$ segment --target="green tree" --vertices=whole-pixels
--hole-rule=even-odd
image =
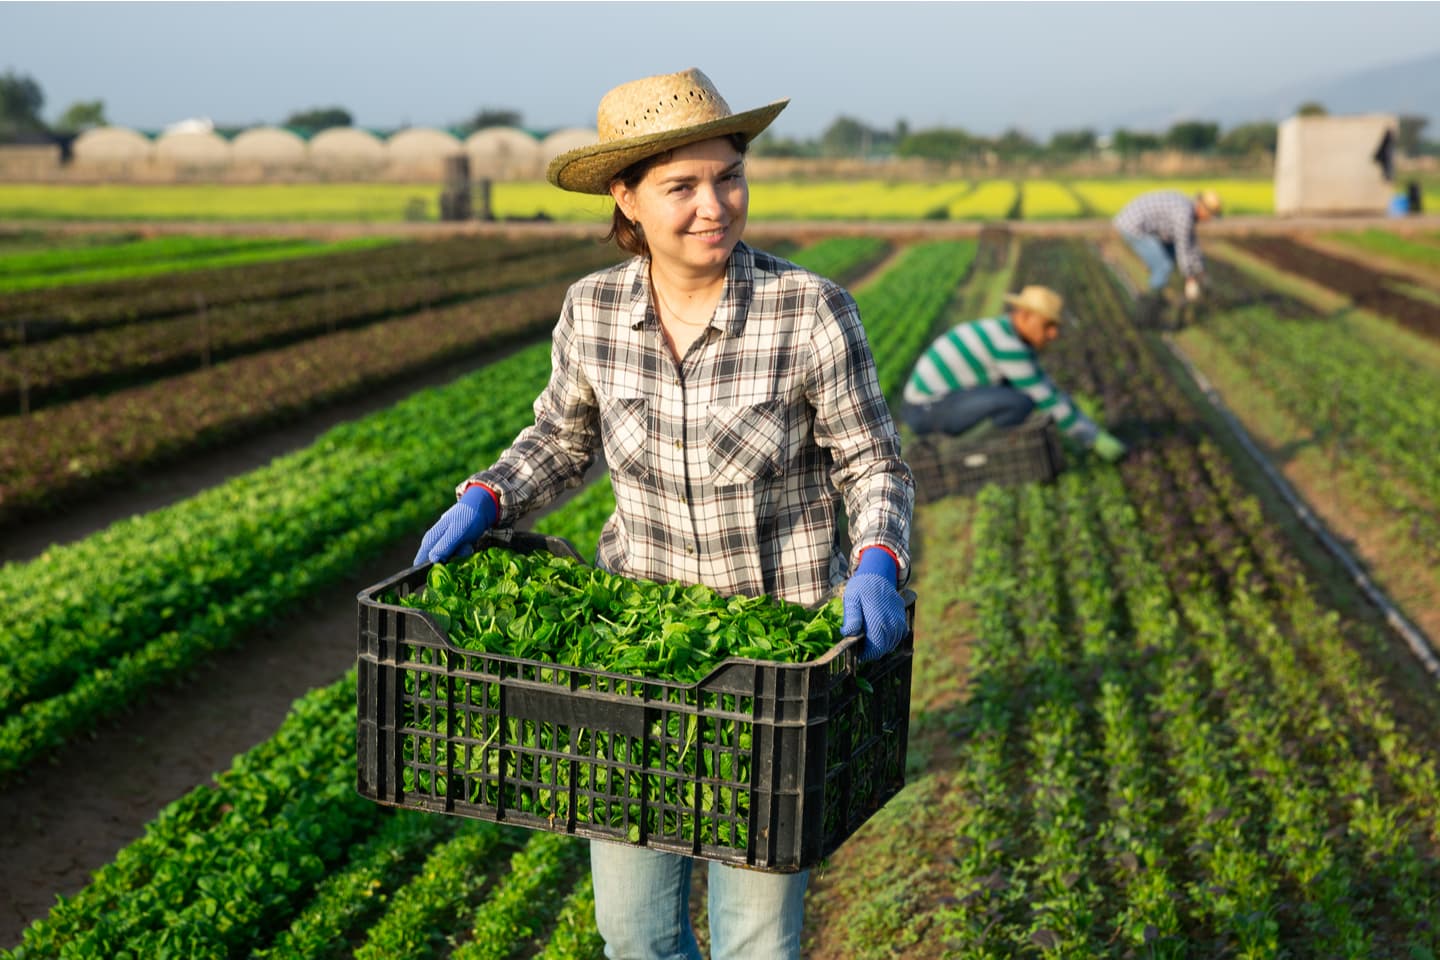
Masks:
[[[1013,127],[1006,130],[992,142],[992,147],[1001,158],[1009,160],[1033,156],[1039,151],[1039,147],[1035,140],[1023,131]]]
[[[983,141],[958,128],[937,128],[910,133],[897,145],[896,152],[899,156],[950,162],[972,158],[982,153],[986,146]]]
[[[813,141],[803,141],[790,138],[781,138],[768,129],[749,144],[748,151],[750,155],[761,157],[801,157],[816,156],[819,151]]]
[[[311,132],[318,132],[334,127],[348,127],[353,125],[353,117],[349,111],[341,107],[315,108],[292,112],[284,122],[285,126],[307,130]]]
[[[1278,136],[1276,123],[1263,121],[1239,125],[1225,132],[1218,141],[1217,148],[1223,154],[1234,156],[1249,156],[1275,152]]]
[[[56,128],[67,133],[79,133],[89,129],[108,125],[103,100],[77,101],[69,106],[57,121]]]
[[[861,122],[851,117],[840,116],[830,124],[822,134],[820,144],[822,153],[827,156],[860,156],[865,153],[873,138],[872,132]]]
[[[1114,150],[1122,154],[1136,154],[1147,151],[1158,149],[1162,142],[1160,137],[1152,133],[1136,131],[1121,128],[1114,131],[1112,138],[1112,146]]]
[[[44,102],[44,94],[38,83],[28,75],[22,75],[8,69],[0,78],[0,134],[11,134],[24,131],[44,130],[46,126],[39,115]]]
[[[1428,124],[1428,117],[1413,115],[1400,115],[1398,119],[1398,145],[1405,154],[1411,157],[1421,155],[1424,151],[1423,131]]]
[[[1050,138],[1048,149],[1054,154],[1069,155],[1088,153],[1095,151],[1097,144],[1097,133],[1092,129],[1086,128],[1076,130],[1064,131],[1056,131]]]
[[[1208,152],[1214,148],[1219,138],[1219,124],[1200,121],[1183,121],[1172,125],[1166,133],[1164,140],[1165,145],[1184,152],[1197,153]]]
[[[522,114],[518,111],[510,109],[500,109],[487,107],[479,110],[461,126],[468,133],[492,127],[519,127],[522,123]]]
[[[1324,116],[1328,115],[1328,110],[1324,105],[1316,101],[1306,101],[1298,106],[1296,110],[1296,114],[1303,117],[1316,116]]]

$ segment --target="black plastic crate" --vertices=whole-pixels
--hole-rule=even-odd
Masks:
[[[379,803],[631,844],[774,872],[793,872],[820,863],[903,787],[911,684],[914,594],[905,590],[909,631],[896,650],[870,663],[858,663],[859,638],[845,638],[820,659],[798,665],[732,658],[695,684],[678,684],[453,647],[429,613],[380,601],[383,594],[407,595],[424,587],[429,564],[400,573],[359,593],[357,790]],[[515,532],[503,545],[521,552],[541,550],[580,559],[566,540]]]
[[[906,447],[905,457],[915,479],[917,503],[928,503],[951,495],[971,495],[988,483],[1011,485],[1029,482],[1045,482],[1054,478],[1064,467],[1064,454],[1058,430],[1050,417],[1035,417],[1011,429],[998,430],[976,440],[937,434],[929,434],[913,438]]]

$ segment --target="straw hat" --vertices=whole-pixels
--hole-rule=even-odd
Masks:
[[[1219,194],[1214,189],[1206,189],[1201,191],[1197,195],[1197,202],[1215,216],[1220,216],[1222,211],[1222,206]]]
[[[610,181],[624,169],[645,158],[692,143],[732,134],[742,134],[748,142],[766,128],[789,102],[788,98],[742,113],[734,113],[706,75],[696,68],[680,72],[643,78],[614,88],[602,98],[597,113],[598,143],[561,154],[547,168],[548,182],[570,191],[593,194],[608,194]]]
[[[1040,285],[1026,285],[1018,295],[1007,294],[1004,298],[1005,303],[1013,308],[1031,311],[1047,319],[1060,321],[1063,311],[1063,298],[1053,290]]]

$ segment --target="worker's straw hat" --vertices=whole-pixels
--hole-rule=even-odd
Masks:
[[[1220,216],[1222,212],[1222,206],[1219,194],[1214,189],[1206,189],[1200,191],[1197,195],[1197,202],[1215,216]]]
[[[1052,289],[1040,285],[1026,285],[1018,295],[1008,293],[1004,298],[1005,303],[1013,308],[1031,311],[1047,319],[1059,321],[1063,313],[1063,298]]]
[[[686,145],[733,134],[745,136],[747,143],[765,129],[789,102],[788,98],[741,113],[734,113],[707,76],[696,68],[680,72],[643,78],[614,88],[601,99],[597,113],[598,143],[561,154],[548,165],[547,178],[553,184],[569,191],[593,194],[608,194],[610,181],[623,170],[640,160]]]

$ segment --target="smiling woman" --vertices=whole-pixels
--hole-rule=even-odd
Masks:
[[[889,655],[909,629],[899,587],[909,573],[908,541],[914,490],[855,301],[836,283],[742,242],[750,205],[744,150],[789,101],[735,114],[704,74],[694,69],[623,84],[603,97],[598,113],[599,142],[561,154],[550,164],[548,180],[565,190],[613,199],[610,237],[634,258],[584,278],[569,288],[554,335],[550,382],[534,405],[536,419],[494,465],[458,485],[459,501],[426,533],[415,564],[462,557],[491,525],[507,526],[577,485],[603,448],[616,504],[600,535],[595,563],[603,570],[638,580],[704,585],[725,596],[768,596],[813,607],[843,585],[843,635],[864,635],[862,660]],[[596,920],[610,956],[699,959],[697,944],[686,918],[693,859],[640,845],[595,841],[591,848]],[[712,861],[708,872],[712,958],[798,958],[807,872],[763,873]],[[849,546],[838,533],[839,510],[848,513]]]

